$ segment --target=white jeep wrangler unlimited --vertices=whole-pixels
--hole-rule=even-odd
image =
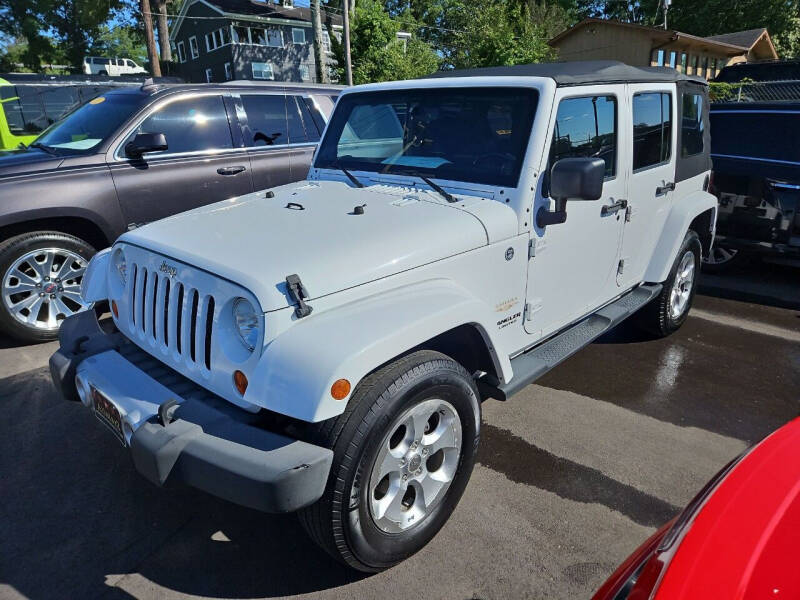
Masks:
[[[422,548],[447,521],[468,483],[478,447],[482,399],[506,399],[636,311],[642,325],[661,336],[678,329],[688,315],[702,255],[711,249],[717,200],[707,191],[710,167],[706,83],[664,68],[642,69],[609,62],[545,64],[437,74],[430,78],[356,87],[342,92],[306,181],[227,200],[132,230],[91,261],[81,288],[86,302],[109,301],[113,318],[99,324],[93,310],[68,318],[60,329],[60,348],[50,361],[53,381],[64,396],[81,401],[129,447],[136,469],[157,485],[183,482],[239,504],[274,512],[300,511],[302,523],[320,547],[362,572],[388,568]]]

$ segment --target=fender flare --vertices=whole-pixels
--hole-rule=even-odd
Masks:
[[[684,237],[694,219],[701,214],[709,210],[715,211],[711,222],[712,229],[716,222],[717,198],[708,192],[702,191],[697,191],[685,196],[673,204],[659,238],[644,276],[646,282],[660,283],[666,280]]]
[[[343,412],[353,390],[366,375],[398,356],[438,335],[461,325],[470,324],[478,328],[487,344],[498,373],[507,379],[511,377],[511,364],[507,356],[497,356],[489,331],[494,319],[490,307],[450,280],[435,279],[377,294],[300,320],[268,344],[251,379],[250,390],[258,390],[259,397],[251,400],[272,411],[308,422],[317,422],[337,416]],[[344,400],[336,401],[330,394],[332,383],[343,378],[351,382],[351,392]]]

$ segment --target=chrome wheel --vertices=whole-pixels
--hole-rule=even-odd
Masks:
[[[25,326],[48,331],[56,330],[63,319],[88,308],[80,296],[80,286],[88,261],[77,253],[61,248],[44,248],[30,251],[17,259],[9,268],[3,276],[1,288],[3,303],[10,314],[16,321]]]
[[[714,246],[708,256],[704,260],[703,262],[709,265],[723,265],[730,262],[735,259],[738,253],[738,249],[726,248],[719,246]]]
[[[696,261],[694,252],[688,249],[683,256],[678,267],[670,294],[670,306],[669,304],[670,317],[674,320],[679,319],[688,308],[693,286],[695,275],[695,263]]]
[[[395,420],[382,442],[371,473],[369,483],[370,507],[371,515],[377,527],[388,533],[396,533],[407,530],[423,521],[444,497],[457,471],[461,453],[462,433],[461,423],[455,408],[447,401],[439,399],[428,399],[408,409]]]

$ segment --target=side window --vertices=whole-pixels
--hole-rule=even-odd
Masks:
[[[672,132],[671,95],[667,93],[655,92],[635,94],[633,98],[632,112],[633,120],[633,167],[634,171],[669,161],[671,154],[671,136]]]
[[[286,96],[286,110],[288,125],[289,144],[304,143],[309,141],[301,118],[300,111],[294,96]]]
[[[315,125],[320,134],[324,131],[326,124],[324,118],[321,113],[319,109],[316,105],[311,98],[302,98],[312,118]]]
[[[550,165],[563,158],[583,157],[602,158],[605,162],[607,179],[616,175],[617,121],[616,98],[612,96],[595,96],[563,99],[559,104],[550,154]]]
[[[285,145],[288,139],[285,101],[283,95],[242,95],[241,99],[247,118],[247,126],[244,133],[245,143],[248,147]]]
[[[321,130],[317,125],[313,115],[309,107],[310,100],[307,99],[300,96],[295,96],[294,98],[300,110],[308,142],[319,142]]]
[[[703,115],[703,99],[701,95],[697,94],[684,93],[682,97],[681,136],[681,152],[680,156],[683,158],[699,154],[704,151],[704,137],[705,125]]]
[[[233,143],[222,96],[200,96],[176,101],[161,108],[147,117],[135,130],[125,143],[131,140],[139,133],[162,133],[166,137],[168,148],[163,154],[170,154],[218,149],[233,148]],[[154,153],[147,156],[156,156],[163,153]]]

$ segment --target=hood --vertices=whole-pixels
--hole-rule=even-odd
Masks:
[[[286,276],[298,274],[312,299],[326,295],[487,245],[489,237],[481,219],[466,208],[450,204],[429,191],[380,186],[358,189],[334,180],[290,185],[275,189],[272,199],[260,192],[221,202],[159,221],[126,233],[120,240],[146,248],[238,283],[254,293],[265,311],[286,307],[290,302],[284,292]],[[483,199],[510,216],[514,229],[517,221],[512,210],[500,203]]]
[[[25,150],[20,150],[0,152],[0,176],[5,176],[31,173],[49,170],[58,168],[63,161],[63,157],[57,157],[40,150],[34,149],[27,149]]]

